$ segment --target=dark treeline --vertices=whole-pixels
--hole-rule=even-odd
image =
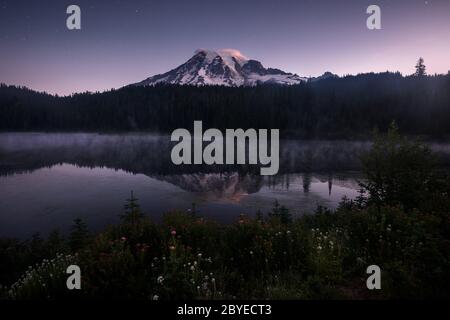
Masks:
[[[355,138],[369,136],[375,127],[384,131],[394,120],[405,134],[418,134],[439,138],[450,134],[450,75],[404,77],[398,73],[368,74],[334,78],[292,86],[263,86],[234,88],[214,86],[197,87],[164,85],[152,87],[139,87],[131,86],[101,93],[83,93],[65,97],[54,96],[20,87],[0,85],[0,131],[14,131],[42,130],[50,131],[147,131],[170,132],[177,127],[191,128],[194,120],[203,120],[204,128],[215,127],[220,129],[231,128],[280,128],[283,134],[307,138]]]

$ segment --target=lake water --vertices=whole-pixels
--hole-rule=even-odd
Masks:
[[[87,222],[91,230],[98,230],[118,221],[126,199],[132,189],[144,213],[156,221],[160,220],[163,213],[173,210],[190,210],[194,204],[199,215],[222,222],[235,222],[240,214],[254,215],[259,209],[266,214],[273,206],[275,200],[289,208],[295,216],[313,211],[319,205],[335,208],[343,197],[354,198],[358,193],[358,182],[361,178],[359,159],[360,153],[371,146],[366,142],[330,141],[281,141],[280,152],[280,172],[275,176],[259,176],[259,168],[252,166],[174,166],[170,160],[171,137],[146,134],[124,134],[120,135],[90,134],[1,133],[0,138],[0,237],[27,237],[36,232],[46,234],[56,228],[66,232],[74,219],[79,217]],[[448,144],[434,144],[433,148],[445,155],[450,154]]]

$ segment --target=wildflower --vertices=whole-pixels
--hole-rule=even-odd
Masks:
[[[198,258],[201,258],[202,256],[202,254],[200,252],[198,255]]]
[[[123,241],[126,241],[127,239],[127,238],[123,236],[124,237],[121,237],[122,242]]]
[[[164,277],[162,276],[158,276],[157,281],[158,284],[162,284],[164,280]]]
[[[158,295],[154,295],[152,298],[152,300],[158,300],[159,298],[159,296]]]
[[[174,236],[176,235],[176,231],[174,228],[171,232],[171,235]]]
[[[190,269],[192,271],[196,270],[195,269],[195,266],[193,264]]]
[[[172,251],[175,250],[175,246],[171,246],[168,248]]]
[[[322,247],[319,245],[317,248],[319,251],[322,250]]]
[[[253,255],[253,251],[248,252],[251,254],[249,255]]]

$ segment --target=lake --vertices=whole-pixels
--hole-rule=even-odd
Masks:
[[[209,166],[203,165],[175,166],[170,159],[171,142],[169,136],[145,134],[42,133],[1,133],[0,138],[0,237],[14,237],[25,238],[37,232],[45,235],[56,228],[66,233],[73,220],[78,217],[86,221],[91,230],[98,230],[118,221],[125,202],[132,190],[139,202],[142,211],[156,221],[160,221],[163,213],[174,210],[188,211],[195,206],[196,213],[206,218],[226,223],[236,221],[240,214],[254,215],[259,210],[264,213],[269,212],[276,200],[291,210],[294,215],[312,213],[318,205],[335,208],[343,197],[354,198],[358,195],[358,183],[361,179],[359,155],[370,147],[370,143],[361,141],[316,141],[280,140],[280,172],[274,176],[259,176],[259,167],[248,165]],[[446,159],[450,153],[449,145],[434,143],[431,147]]]

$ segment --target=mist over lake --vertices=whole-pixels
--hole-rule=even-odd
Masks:
[[[52,133],[1,133],[0,141],[0,236],[26,237],[36,232],[46,234],[56,228],[67,231],[74,218],[80,217],[94,229],[101,229],[107,225],[117,222],[125,201],[132,190],[139,200],[142,210],[154,220],[159,221],[163,213],[174,210],[188,211],[194,209],[200,215],[220,222],[234,222],[240,214],[255,215],[257,211],[269,212],[276,200],[297,215],[314,212],[318,205],[335,208],[344,196],[351,199],[358,195],[358,182],[361,178],[359,154],[371,146],[369,142],[280,140],[280,172],[274,176],[260,176],[258,167],[254,165],[215,166],[199,165],[174,166],[170,160],[170,149],[173,144],[168,135],[129,134]],[[440,153],[443,159],[447,159],[450,152],[449,144],[431,144],[432,148]]]

